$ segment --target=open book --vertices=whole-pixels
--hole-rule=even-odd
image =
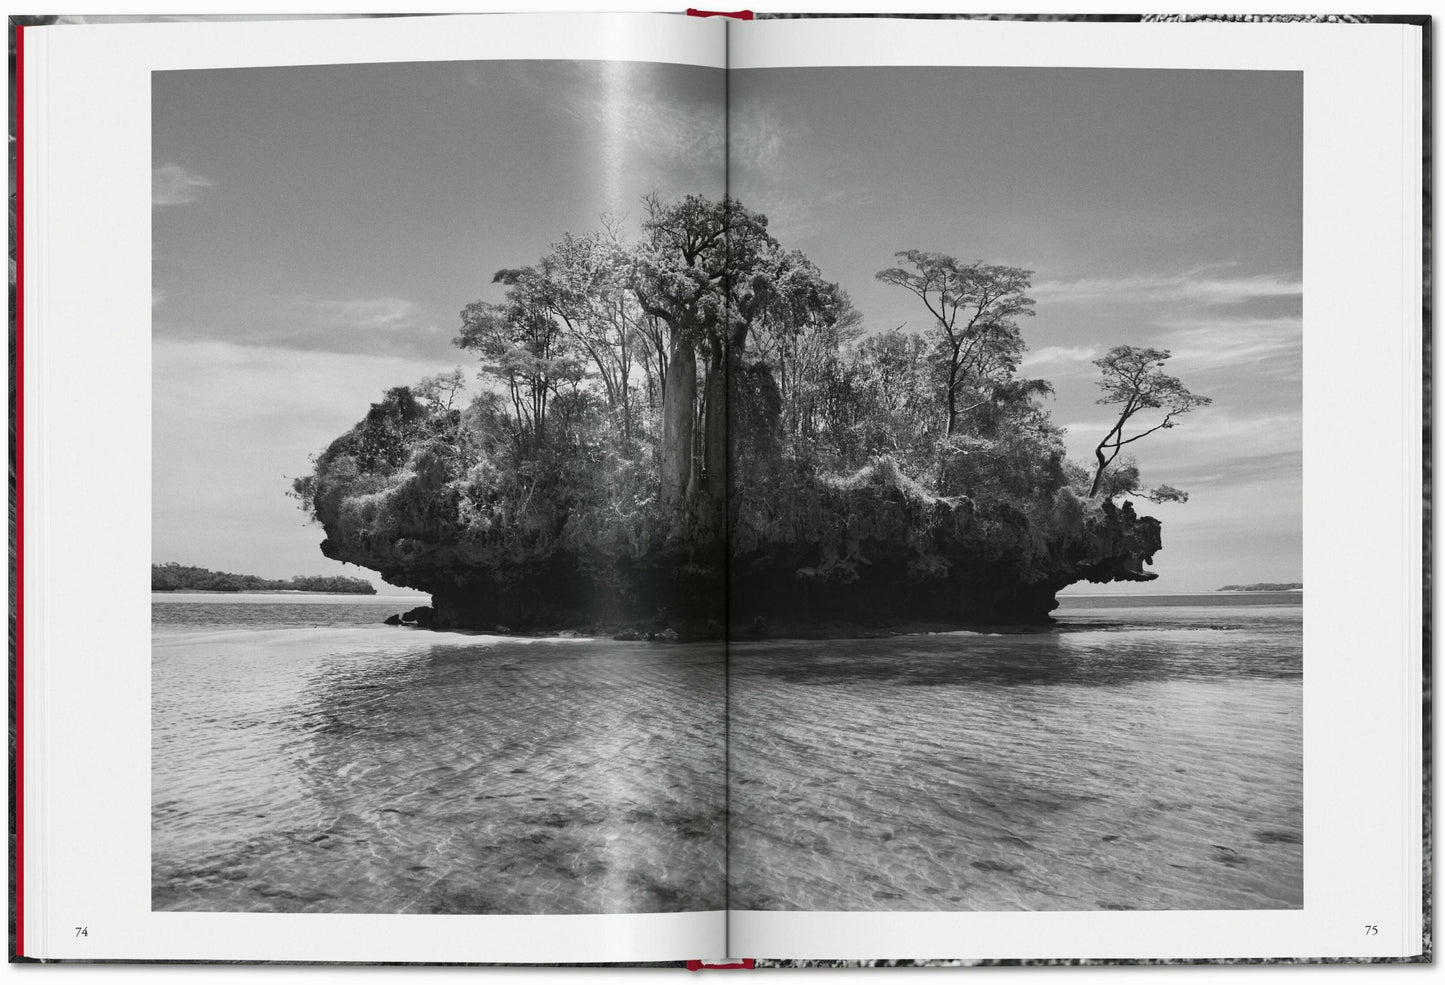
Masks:
[[[1120,23],[862,19],[731,20],[662,15],[492,15],[350,20],[52,25],[17,32],[17,729],[14,953],[30,958],[557,963],[743,958],[1081,959],[1410,958],[1422,955],[1422,23]]]

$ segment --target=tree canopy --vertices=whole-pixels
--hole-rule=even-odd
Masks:
[[[1018,373],[1026,345],[1019,322],[1033,313],[1029,270],[909,248],[876,277],[915,295],[929,319],[921,329],[869,330],[846,291],[804,254],[777,241],[766,218],[736,201],[689,196],[671,201],[649,196],[634,239],[617,217],[604,217],[598,229],[563,233],[540,258],[495,272],[489,292],[463,307],[455,344],[477,363],[388,390],[359,423],[316,457],[313,474],[296,480],[295,492],[315,517],[326,516],[331,556],[350,558],[388,552],[378,571],[446,553],[504,551],[509,558],[543,559],[557,552],[638,559],[666,543],[690,557],[688,571],[718,567],[732,529],[769,531],[824,522],[830,490],[853,489],[865,474],[882,476],[911,495],[962,504],[983,524],[1025,524],[1059,537],[1083,527],[1110,496],[1137,487],[1137,470],[1116,460],[1121,449],[1207,402],[1161,371],[1168,351],[1119,346],[1102,358],[1104,402],[1120,406],[1119,419],[1097,447],[1094,473],[1066,457],[1063,435],[1043,403],[1051,384]],[[1182,501],[1186,494],[1166,486],[1149,495]]]
[[[945,431],[950,437],[958,430],[960,417],[989,403],[1049,391],[1046,382],[1033,380],[1030,387],[1013,378],[1020,358],[1026,348],[1016,319],[1033,315],[1034,300],[1025,295],[1031,284],[1032,271],[978,261],[966,264],[947,254],[910,249],[894,255],[907,265],[878,271],[878,280],[903,288],[918,297],[933,320],[929,332],[943,385]]]
[[[1095,447],[1096,468],[1090,491],[1091,496],[1097,495],[1104,486],[1106,472],[1119,456],[1124,447],[1160,430],[1176,427],[1179,418],[1194,408],[1209,405],[1213,399],[1190,392],[1178,378],[1165,373],[1162,368],[1171,357],[1169,350],[1122,345],[1111,348],[1107,354],[1094,362],[1103,373],[1098,385],[1104,393],[1096,403],[1119,406],[1118,419]],[[1186,495],[1171,487],[1163,486],[1154,492],[1155,499],[1187,499]],[[1131,421],[1136,430],[1130,434]],[[1134,421],[1142,413],[1145,419]]]

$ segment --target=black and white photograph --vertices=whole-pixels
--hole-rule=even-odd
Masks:
[[[494,60],[157,71],[152,76],[151,909],[158,911],[413,914],[581,914],[710,911],[942,911],[1282,910],[1303,908],[1303,74],[1283,71],[869,66],[732,70],[656,62]]]
[[[941,911],[1297,908],[1303,906],[1301,141],[1302,81],[1299,73],[997,68],[850,67],[732,71],[729,191],[769,219],[768,232],[849,299],[826,328],[776,315],[749,331],[742,373],[770,378],[767,430],[740,392],[734,439],[729,665],[730,903],[740,909]]]
[[[372,913],[593,913],[721,910],[725,906],[724,589],[716,533],[694,550],[660,526],[659,470],[663,375],[678,328],[642,313],[685,292],[680,223],[707,220],[725,198],[724,72],[670,64],[492,61],[157,73],[154,84],[154,533],[154,753],[153,904],[156,909]],[[720,276],[722,249],[709,242],[709,276]]]

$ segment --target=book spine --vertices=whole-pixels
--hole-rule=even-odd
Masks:
[[[15,203],[13,239],[14,249],[14,404],[12,408],[13,436],[13,569],[12,573],[14,650],[12,726],[14,730],[13,763],[14,771],[12,821],[14,828],[12,868],[13,876],[13,932],[12,957],[26,956],[25,857],[25,801],[24,566],[24,284],[25,74],[25,28],[17,24],[14,28],[14,51]]]

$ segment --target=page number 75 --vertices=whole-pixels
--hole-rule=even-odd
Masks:
[[[1378,925],[1364,925],[1364,936],[1377,936],[1379,931]]]

